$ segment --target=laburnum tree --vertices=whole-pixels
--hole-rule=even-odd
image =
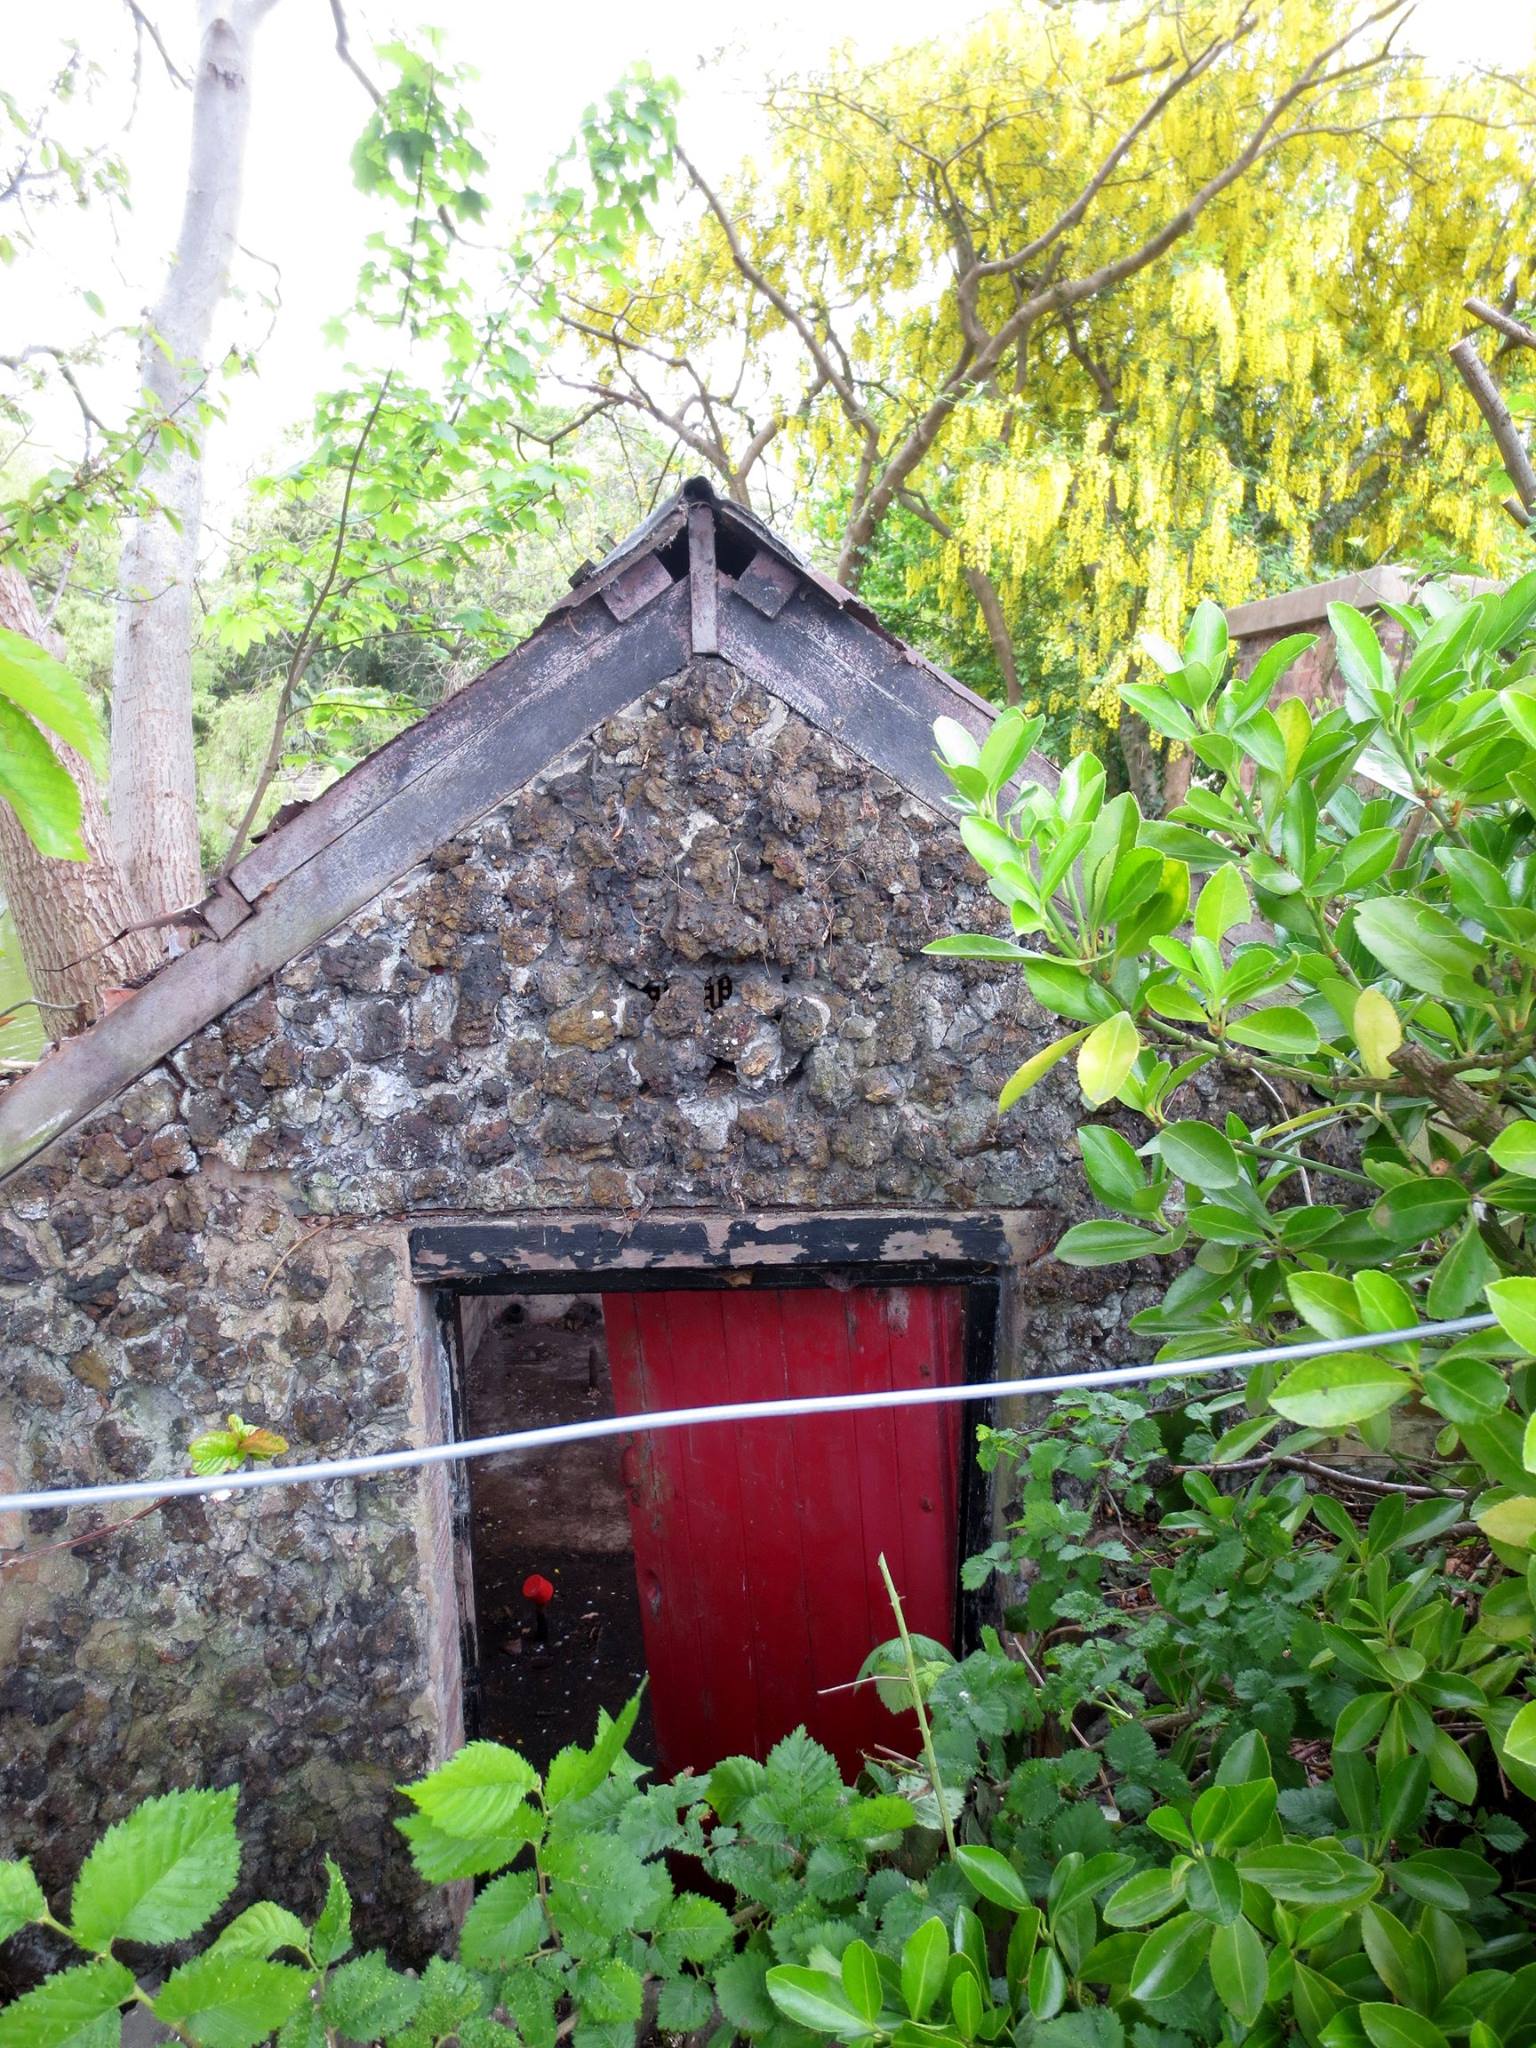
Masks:
[[[1270,586],[1382,560],[1411,543],[1491,563],[1503,537],[1478,419],[1445,360],[1467,293],[1524,288],[1506,252],[1527,247],[1534,203],[1528,173],[1536,100],[1519,80],[1441,75],[1411,53],[1405,5],[1346,12],[1329,0],[1192,0],[1162,7],[1017,7],[868,68],[847,60],[768,89],[769,158],[717,181],[685,152],[685,215],[632,290],[566,289],[563,312],[586,357],[572,381],[609,410],[645,413],[715,473],[731,495],[818,528],[840,577],[931,641],[1009,699],[1042,699],[1060,674],[1064,742],[1115,726],[1139,628],[1170,634],[1202,594],[1237,602]]]

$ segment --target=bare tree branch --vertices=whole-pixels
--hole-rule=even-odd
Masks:
[[[356,58],[351,48],[348,22],[341,0],[330,0],[330,9],[335,31],[334,51],[346,68],[350,70],[368,94],[376,107],[382,105],[383,95]]]
[[[1510,341],[1518,345],[1536,349],[1536,331],[1502,310],[1477,297],[1470,297],[1463,302],[1463,308],[1480,321],[1496,330]]]
[[[1448,353],[1484,418],[1525,513],[1536,511],[1536,472],[1519,431],[1491,373],[1481,359],[1471,338],[1464,338],[1453,345]]]

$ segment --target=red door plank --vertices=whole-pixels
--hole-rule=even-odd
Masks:
[[[639,1438],[629,1464],[636,1560],[660,1760],[668,1768],[704,1768],[734,1750],[760,1755],[802,1720],[851,1772],[872,1745],[909,1747],[910,1731],[886,1714],[870,1688],[847,1689],[869,1649],[896,1631],[876,1560],[886,1554],[913,1631],[953,1639],[960,1417],[948,1407],[725,1425]],[[634,1293],[603,1298],[618,1411],[951,1382],[963,1376],[963,1300],[957,1288],[712,1290]]]

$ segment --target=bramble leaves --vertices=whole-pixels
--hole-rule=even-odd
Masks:
[[[162,1943],[186,1939],[203,1927],[234,1888],[240,1865],[240,1846],[234,1823],[238,1788],[221,1791],[183,1791],[149,1799],[109,1830],[84,1862],[72,1893],[70,1930],[82,1948],[101,1950],[116,1940]]]
[[[60,1971],[0,2010],[0,2048],[116,2048],[120,2032],[120,2007],[135,1995],[136,1984],[131,1972],[114,1958],[106,1958]]]

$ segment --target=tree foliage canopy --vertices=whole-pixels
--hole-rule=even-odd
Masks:
[[[846,579],[879,578],[882,600],[938,607],[967,634],[987,607],[995,663],[1018,668],[1022,693],[1071,664],[1073,705],[1088,730],[1116,725],[1138,624],[1169,634],[1196,598],[1219,590],[1225,602],[1420,546],[1490,564],[1503,540],[1475,410],[1463,397],[1442,404],[1464,296],[1504,290],[1505,252],[1529,240],[1531,99],[1511,82],[1441,79],[1396,47],[1403,10],[1387,7],[1351,33],[1329,0],[1289,0],[1262,8],[1206,0],[1159,9],[1015,8],[869,69],[845,61],[768,93],[772,155],[715,190],[689,161],[694,207],[636,290],[573,297],[567,312],[590,349],[588,378],[616,408],[648,410],[741,494],[787,483],[819,522]]]

